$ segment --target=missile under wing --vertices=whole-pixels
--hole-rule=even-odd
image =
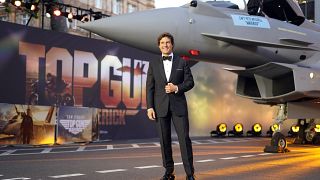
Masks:
[[[303,118],[320,117],[319,109],[320,95],[320,27],[306,20],[298,5],[292,0],[264,0],[260,12],[251,15],[246,11],[234,8],[218,7],[212,2],[206,3],[199,1],[195,1],[180,7],[149,10],[116,16],[83,24],[81,27],[109,39],[158,54],[158,49],[156,40],[158,35],[164,32],[169,32],[175,36],[175,52],[183,56],[194,60],[210,62],[242,67],[242,70],[227,70],[238,74],[236,93],[241,96],[249,98],[258,103],[272,105],[304,102],[303,106],[307,106],[314,110],[307,114],[295,113],[293,118],[297,118],[303,115]]]

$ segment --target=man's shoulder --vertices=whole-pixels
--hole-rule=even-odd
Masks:
[[[187,61],[183,59],[183,58],[178,55],[174,55],[174,56],[173,60],[178,61],[180,62],[178,63],[187,63]]]
[[[181,59],[179,55],[178,54],[174,54],[173,57],[173,59]]]
[[[181,59],[181,57],[179,55],[175,54],[173,56],[173,60],[180,61]]]
[[[149,60],[149,64],[157,64],[157,61],[158,63],[161,59],[161,56],[154,58]]]

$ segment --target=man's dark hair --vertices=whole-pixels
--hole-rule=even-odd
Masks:
[[[160,34],[157,40],[158,40],[158,45],[160,45],[160,40],[165,37],[169,38],[171,41],[172,45],[174,45],[174,40],[173,36],[169,33],[167,32],[163,32],[165,33]]]

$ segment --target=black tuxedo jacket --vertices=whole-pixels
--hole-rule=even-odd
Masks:
[[[189,90],[193,88],[194,84],[193,77],[190,69],[187,62],[178,56],[174,56],[173,58],[171,74],[168,82],[165,75],[165,73],[162,58],[157,59],[149,61],[149,67],[147,75],[146,87],[147,99],[147,108],[154,108],[156,113],[156,117],[164,117],[168,114],[169,104],[171,105],[170,109],[172,109],[174,114],[178,116],[188,116],[187,103],[186,98],[184,93]],[[168,83],[172,83],[178,86],[178,93],[173,93],[167,94],[165,91],[165,87]]]

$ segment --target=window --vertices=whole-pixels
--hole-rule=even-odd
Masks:
[[[67,23],[67,27],[70,29],[76,29],[77,27],[77,20],[68,20],[66,21]]]
[[[0,21],[8,21],[8,16],[0,16]]]
[[[137,6],[134,5],[129,3],[128,6],[128,13],[131,13],[136,11],[137,10]]]
[[[21,24],[26,25],[28,21],[30,16],[27,14],[23,14],[19,17],[21,17],[21,22],[20,20]]]
[[[95,0],[95,7],[99,9],[102,9],[102,1],[100,0]]]
[[[116,14],[120,14],[122,11],[122,4],[121,0],[113,0],[112,3],[112,7],[113,5],[112,10],[115,15]]]

